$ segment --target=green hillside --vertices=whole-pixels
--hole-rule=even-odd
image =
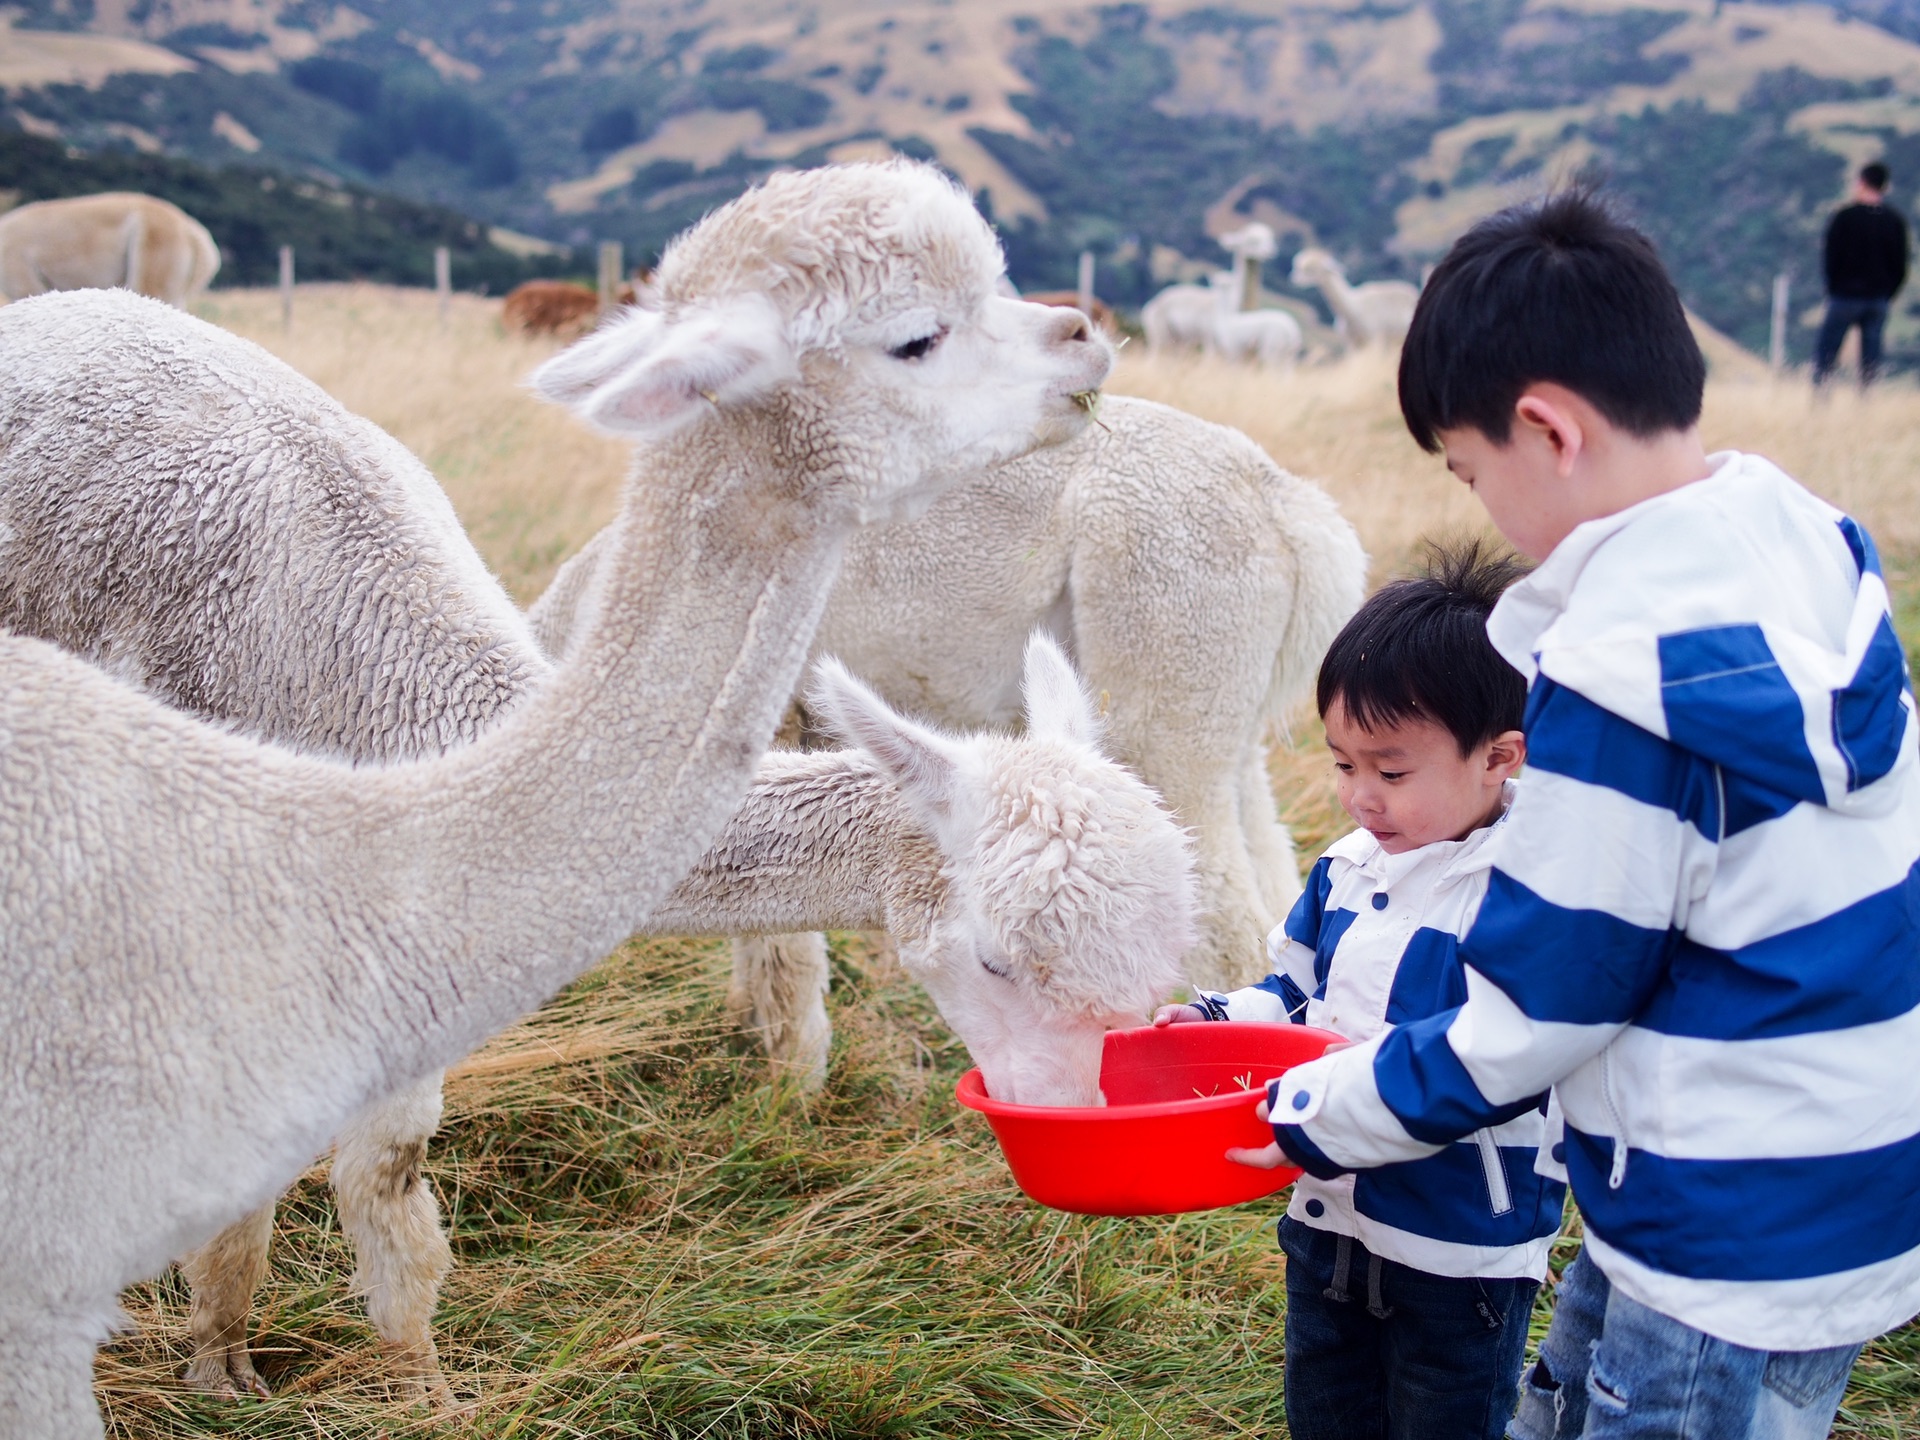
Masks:
[[[91,152],[153,150],[215,166],[267,164],[364,197],[374,187],[571,245],[618,238],[638,257],[773,167],[897,151],[937,158],[973,188],[1000,225],[1020,284],[1066,286],[1082,248],[1099,257],[1101,292],[1125,304],[1223,257],[1210,238],[1244,218],[1266,219],[1286,240],[1267,281],[1282,290],[1286,257],[1309,240],[1335,249],[1357,277],[1417,276],[1465,224],[1495,206],[1576,176],[1609,185],[1660,241],[1692,306],[1749,345],[1764,344],[1771,277],[1787,269],[1812,303],[1820,226],[1855,163],[1884,152],[1900,175],[1920,179],[1919,2],[1890,0],[1857,6],[1706,0],[1272,0],[1093,5],[1057,0],[843,0],[828,8],[755,0],[609,8],[600,0],[370,0],[353,11],[312,0],[263,0],[212,23],[199,8],[131,0],[26,0],[12,29],[0,29],[0,81],[13,122]],[[1902,315],[1895,339],[1920,332]]]

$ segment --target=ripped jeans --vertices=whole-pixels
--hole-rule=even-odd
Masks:
[[[1805,1352],[1765,1352],[1718,1340],[1618,1294],[1583,1252],[1563,1274],[1553,1319],[1538,1361],[1523,1378],[1520,1407],[1507,1433],[1512,1440],[1736,1440],[1820,1440],[1828,1434],[1860,1345]]]

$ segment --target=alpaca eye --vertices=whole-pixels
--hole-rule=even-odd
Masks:
[[[939,331],[904,343],[891,349],[889,353],[894,358],[904,361],[918,360],[933,352],[945,337],[946,331]]]
[[[1005,980],[1011,981],[1012,976],[1009,970],[997,966],[988,959],[982,955],[980,962],[982,968],[995,977]]]

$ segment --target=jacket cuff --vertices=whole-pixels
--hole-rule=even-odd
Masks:
[[[1317,1179],[1331,1180],[1349,1172],[1329,1157],[1307,1137],[1302,1124],[1271,1123],[1275,1139],[1291,1163]],[[1280,1114],[1279,1099],[1284,1078],[1269,1081],[1267,1088],[1269,1115]],[[1314,1114],[1319,1107],[1313,1106]]]
[[[1272,1128],[1277,1142],[1291,1163],[1317,1179],[1332,1180],[1350,1172],[1326,1156],[1306,1135],[1303,1127],[1291,1125],[1274,1125]]]

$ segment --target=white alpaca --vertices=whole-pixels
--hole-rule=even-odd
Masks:
[[[662,263],[663,312],[638,314],[542,367],[540,388],[606,428],[645,437],[604,568],[585,598],[572,660],[477,741],[438,758],[364,769],[264,746],[173,710],[37,639],[0,636],[0,987],[0,1084],[0,1435],[96,1437],[90,1356],[113,1322],[117,1292],[256,1208],[302,1169],[350,1118],[524,1013],[634,930],[723,826],[779,716],[853,529],[923,503],[956,474],[1072,433],[1108,359],[1079,319],[995,299],[998,248],[962,195],[924,169],[888,165],[781,175],[702,222]],[[212,397],[158,392],[130,296],[53,296],[0,311],[0,435],[29,468],[83,480],[100,470],[147,469],[157,491],[201,462],[209,429],[242,466],[287,433],[324,446],[324,416],[244,370]],[[308,511],[317,524],[335,523],[362,457],[347,437]],[[400,599],[369,584],[348,613],[377,637]],[[343,699],[344,710],[387,702],[392,660],[353,678],[372,693]],[[194,545],[165,504],[143,517],[165,540]],[[453,676],[444,725],[456,737],[466,676]],[[125,425],[146,436],[144,454],[116,444]],[[100,635],[109,664],[137,648]],[[200,664],[198,679],[217,688],[219,664]]]
[[[1301,889],[1291,840],[1278,821],[1265,763],[1268,736],[1309,686],[1327,645],[1363,596],[1367,560],[1352,529],[1322,490],[1282,470],[1245,435],[1149,401],[1110,398],[1100,411],[1102,424],[1070,443],[985,472],[941,498],[918,520],[855,538],[816,637],[816,653],[836,654],[895,706],[962,730],[1016,725],[1023,644],[1036,625],[1060,637],[1102,705],[1113,752],[1154,787],[1195,835],[1202,890],[1202,938],[1186,962],[1190,977],[1209,988],[1231,988],[1264,973],[1264,934],[1284,916]],[[827,1041],[825,952],[818,942],[744,941],[736,949],[737,995],[773,1054],[804,1073],[820,1074]],[[599,536],[564,565],[533,614],[537,635],[558,653],[572,596],[587,585],[609,540]]]
[[[746,801],[702,861],[647,921],[657,934],[775,932],[806,924],[838,929],[885,929],[982,1070],[991,1094],[1037,1104],[1094,1104],[1104,1032],[1144,1014],[1181,979],[1180,959],[1197,932],[1197,899],[1189,843],[1147,786],[1100,752],[1100,722],[1079,679],[1054,642],[1036,635],[1025,650],[1022,734],[951,737],[900,716],[835,661],[823,661],[808,703],[828,732],[858,750],[772,754],[765,759]]]
[[[1210,345],[1219,304],[1211,285],[1175,284],[1163,288],[1147,301],[1141,311],[1141,322],[1148,349],[1157,354],[1185,349],[1204,349]]]
[[[1291,267],[1291,284],[1319,288],[1352,346],[1397,345],[1406,337],[1419,296],[1419,289],[1409,282],[1393,280],[1367,282],[1356,286],[1349,283],[1339,262],[1327,250],[1311,247],[1298,252]]]
[[[1304,344],[1302,330],[1293,316],[1279,310],[1239,310],[1238,278],[1230,272],[1214,272],[1206,285],[1171,285],[1160,291],[1143,306],[1141,320],[1149,350],[1158,353],[1199,348],[1234,361],[1249,362],[1272,368],[1287,368],[1296,361]]]
[[[1238,278],[1226,272],[1216,272],[1209,281],[1217,307],[1208,341],[1209,351],[1233,362],[1252,363],[1268,368],[1288,369],[1297,361],[1305,341],[1299,322],[1285,311],[1275,309],[1245,310],[1238,309]]]
[[[207,287],[221,265],[218,247],[205,227],[172,203],[143,194],[114,192],[24,204],[0,217],[0,291],[13,301],[50,291],[121,287],[182,307]]]

